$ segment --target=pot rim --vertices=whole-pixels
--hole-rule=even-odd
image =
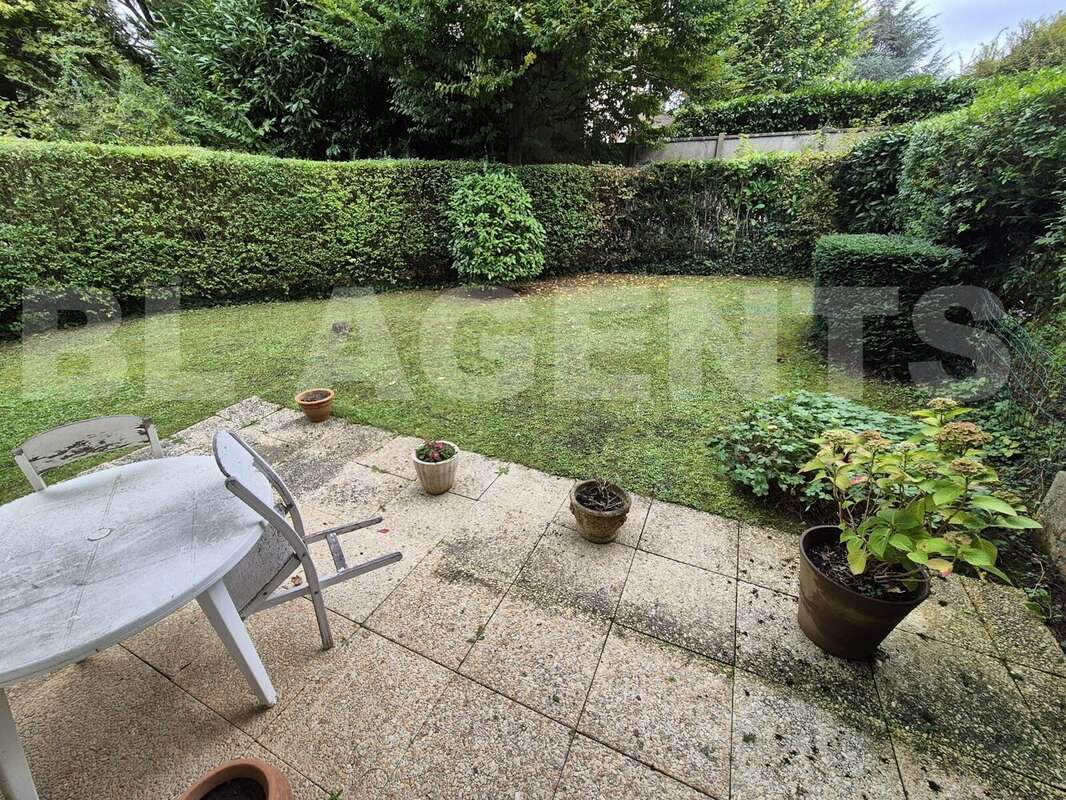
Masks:
[[[423,461],[417,457],[417,450],[421,445],[413,449],[412,456],[412,460],[416,463],[432,467],[437,467],[445,465],[457,460],[461,452],[460,448],[449,440],[437,439],[428,441],[439,441],[449,445],[454,448],[455,452],[453,456],[443,461],[435,462]]]
[[[916,594],[905,599],[893,600],[887,600],[870,596],[854,590],[840,583],[832,577],[827,575],[812,562],[808,556],[806,546],[808,535],[814,532],[825,530],[831,530],[839,532],[839,527],[834,525],[817,525],[806,529],[800,537],[800,555],[804,562],[817,574],[830,582],[842,591],[865,602],[888,607],[898,607],[905,604],[919,604],[929,596],[930,578],[928,572],[923,572],[920,586]]]
[[[301,406],[315,407],[320,406],[332,401],[335,397],[335,391],[325,387],[305,389],[295,395],[295,402]],[[302,399],[304,396],[314,392],[327,392],[327,397],[317,400],[306,400]]]
[[[292,800],[291,789],[280,772],[267,763],[255,758],[237,758],[219,765],[205,774],[182,796],[182,800],[194,800],[202,797],[228,782],[239,779],[250,779],[258,783],[263,789],[267,797],[277,797],[281,800]]]
[[[589,508],[579,502],[576,495],[578,488],[585,485],[596,482],[595,479],[588,479],[577,482],[572,488],[570,494],[571,503],[577,505],[584,513],[601,518],[612,518],[628,514],[631,508],[631,499],[629,493],[623,488],[617,484],[611,481],[606,482],[609,487],[619,492],[624,502],[624,506],[620,509],[612,511],[600,511]]]

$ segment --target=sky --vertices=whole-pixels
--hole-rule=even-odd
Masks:
[[[978,45],[995,37],[997,33],[1005,28],[1014,28],[1023,19],[1034,19],[1051,15],[1066,8],[1066,0],[924,0],[925,12],[938,14],[937,21],[941,29],[944,54],[960,53],[966,61]],[[957,71],[958,59],[952,54],[952,68]]]

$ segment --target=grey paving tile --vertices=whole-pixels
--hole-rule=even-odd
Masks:
[[[383,795],[392,798],[431,798],[445,800],[462,797],[520,797],[532,800],[547,800],[551,797],[563,765],[569,740],[569,732],[562,726],[462,677],[455,677],[402,760],[391,773]]]
[[[380,774],[389,774],[437,703],[452,676],[446,669],[370,632],[360,631],[342,648],[341,661],[331,672],[310,684],[296,702],[290,704],[259,739],[265,746],[323,786],[357,795],[379,781]]]
[[[435,551],[425,558],[365,622],[369,628],[453,669],[457,669],[474,643],[483,633],[485,626],[504,593],[507,586],[467,570],[459,563]]]
[[[173,434],[170,438],[174,441],[178,454],[183,453],[211,454],[214,435],[217,431],[234,428],[233,423],[217,415],[213,415]]]
[[[730,747],[730,716],[732,689],[732,668],[643,635],[614,626],[609,637],[579,727],[579,731],[714,797],[722,798],[728,794]]]
[[[417,477],[412,460],[413,450],[425,441],[417,437],[396,436],[380,444],[376,447],[358,455],[358,462],[367,466],[415,481]]]
[[[1008,670],[1014,679],[1031,714],[1034,724],[1042,731],[1052,751],[1061,755],[1066,753],[1066,677],[1056,675],[1017,665],[1008,665]]]
[[[408,486],[408,481],[402,478],[373,470],[365,466],[352,462],[345,465],[336,476],[300,500],[346,521],[360,520],[377,515],[398,495]]]
[[[843,660],[827,654],[807,639],[797,622],[798,600],[792,596],[741,582],[738,585],[736,659],[737,666],[772,681],[819,694],[840,705],[859,709],[872,716],[878,714],[880,705],[870,663]]]
[[[186,789],[195,779],[218,764],[240,756],[258,757],[282,767],[293,783],[298,799],[325,797],[316,787],[244,734],[122,648],[114,648],[52,675],[47,681],[22,687],[13,698],[13,712],[42,798],[129,798],[139,800],[174,797]]]
[[[315,490],[341,475],[347,465],[355,460],[360,453],[388,439],[389,434],[372,427],[348,424],[334,417],[315,429],[316,435],[312,437],[300,436],[275,444],[276,454],[271,462],[298,500],[309,497]]]
[[[505,596],[460,668],[460,672],[493,689],[571,727],[575,725],[593,678],[610,624],[606,619],[565,607],[548,609],[519,597]]]
[[[499,476],[509,471],[510,465],[505,462],[475,453],[465,451],[461,452],[461,460],[451,492],[474,499],[479,499]]]
[[[1066,655],[1051,632],[1038,617],[1025,607],[1026,597],[1023,590],[987,581],[963,579],[962,583],[986,626],[996,647],[996,654],[1013,662],[1066,675]]]
[[[231,423],[236,428],[241,428],[258,421],[282,408],[274,403],[268,402],[257,396],[251,396],[218,411],[216,415]]]
[[[505,471],[496,478],[480,498],[480,502],[508,509],[521,511],[545,523],[553,519],[567,496],[572,484],[571,480],[549,475],[518,464],[508,464]]]
[[[737,800],[768,800],[814,798],[821,800],[904,800],[904,794],[886,727],[881,719],[847,711],[843,707],[821,704],[818,696],[806,696],[793,689],[738,670],[736,677],[732,740],[733,750],[731,797]]]
[[[497,583],[510,584],[514,579],[545,531],[545,522],[536,515],[530,516],[521,510],[505,509],[479,501],[459,518],[451,532],[440,541],[440,549],[443,555],[466,571]]]
[[[739,529],[739,548],[738,575],[741,580],[787,594],[798,595],[799,556],[799,538],[796,534],[765,527],[742,523]]]
[[[938,747],[935,742],[897,734],[893,736],[897,761],[909,800],[1066,800],[1066,793],[1027,777],[1000,768],[993,764]]]
[[[737,572],[739,522],[677,505],[655,501],[651,507],[640,542],[640,549],[734,577]]]
[[[625,587],[616,618],[618,622],[660,639],[683,646],[726,663],[732,663],[734,658],[736,603],[736,582],[731,578],[645,552],[637,551]]]
[[[915,609],[898,626],[904,630],[981,652],[995,654],[995,647],[971,600],[962,583],[965,579],[953,575],[946,579],[935,576],[931,578],[929,598]]]
[[[988,656],[897,630],[882,645],[883,656],[877,665],[875,677],[882,695],[891,728],[917,738],[926,738],[952,750],[1055,784],[1066,784],[1066,754],[1051,747],[1037,726],[1018,689],[1003,663]]]
[[[659,800],[702,800],[706,796],[632,759],[579,734],[574,740],[554,800],[645,800],[650,797]]]
[[[619,529],[615,541],[618,543],[633,547],[637,546],[652,502],[650,498],[630,493],[631,503],[631,508],[626,520]],[[570,503],[567,497],[553,520],[556,525],[560,525],[577,531],[577,522],[570,508]]]
[[[587,541],[575,531],[559,526],[551,525],[540,539],[528,562],[518,575],[515,589],[526,598],[546,606],[554,605],[572,608],[609,619],[613,617],[635,550],[615,543],[597,544]]]

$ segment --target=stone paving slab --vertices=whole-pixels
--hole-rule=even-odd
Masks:
[[[465,451],[454,491],[434,498],[423,493],[410,468],[412,438],[335,419],[312,426],[300,412],[250,397],[163,441],[165,454],[208,453],[216,429],[235,428],[292,483],[309,532],[381,513],[382,524],[341,537],[350,564],[398,549],[405,560],[325,591],[338,647],[322,652],[310,605],[302,600],[254,616],[247,624],[281,697],[275,709],[259,709],[194,604],[102,655],[11,692],[15,713],[46,800],[107,797],[140,800],[174,797],[205,769],[236,755],[255,755],[277,764],[290,776],[300,800],[342,790],[344,798],[679,798],[829,800],[840,798],[931,800],[1066,800],[1066,660],[1049,632],[1024,607],[1020,590],[961,578],[934,583],[932,597],[900,625],[873,664],[839,661],[815,648],[796,627],[797,536],[639,497],[617,543],[595,546],[578,537],[566,501],[572,481]],[[311,549],[320,571],[332,572],[332,560],[321,542]],[[148,457],[136,450],[117,463]]]

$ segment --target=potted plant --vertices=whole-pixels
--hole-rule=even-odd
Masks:
[[[452,487],[456,474],[460,452],[457,446],[445,440],[428,440],[416,448],[412,457],[416,472],[425,491],[434,495],[445,493]]]
[[[630,498],[627,492],[614,483],[601,479],[592,479],[579,482],[572,488],[570,496],[570,508],[576,519],[578,530],[585,539],[598,543],[607,543],[615,538],[620,527],[624,524],[631,506]]]
[[[323,422],[330,417],[335,393],[332,389],[325,388],[316,388],[303,391],[296,395],[295,400],[311,423]]]
[[[811,483],[832,493],[838,523],[809,528],[801,538],[799,623],[806,636],[825,651],[844,658],[869,659],[892,629],[929,595],[929,569],[947,577],[959,560],[984,573],[1008,579],[995,565],[998,548],[982,535],[986,530],[1040,528],[1039,524],[1023,515],[1025,509],[1016,496],[1000,487],[996,473],[980,459],[988,436],[974,423],[957,420],[968,411],[949,398],[932,398],[925,409],[913,413],[923,426],[910,440],[896,442],[876,431],[829,430],[818,441],[820,452],[800,470],[811,474]]]
[[[294,800],[290,783],[282,773],[272,766],[257,759],[241,758],[215,768],[201,778],[181,796],[181,800]]]

